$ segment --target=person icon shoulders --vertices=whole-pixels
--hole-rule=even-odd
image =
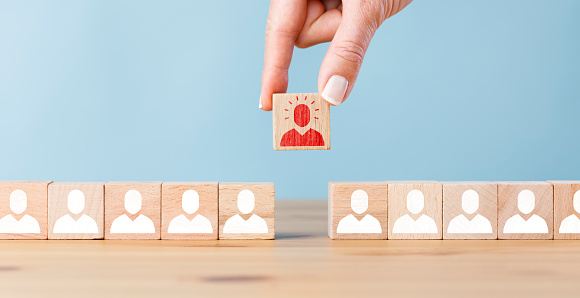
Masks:
[[[184,214],[180,214],[171,220],[168,229],[168,233],[213,233],[213,229],[209,220],[205,216],[198,214],[190,221]],[[186,190],[182,196],[182,207],[185,212],[190,215],[198,211],[199,207],[199,194],[194,190]]]
[[[534,214],[526,220],[518,213],[507,220],[504,226],[503,233],[548,233],[548,227],[546,221],[538,215]],[[523,190],[518,195],[518,208],[521,213],[525,214],[529,214],[535,209],[535,196],[533,192],[529,190]]]
[[[71,234],[82,233],[89,233],[94,234],[98,233],[98,227],[96,221],[91,217],[83,213],[76,221],[70,214],[66,214],[58,219],[55,224],[53,229],[53,233],[67,233]],[[67,202],[68,208],[71,213],[76,215],[81,213],[85,207],[85,197],[83,192],[79,190],[72,190],[68,195]]]
[[[369,214],[367,214],[359,221],[353,214],[349,214],[340,220],[337,229],[337,233],[382,233],[382,229],[380,223],[376,218]],[[351,209],[357,214],[362,214],[368,210],[368,194],[363,190],[355,190],[351,196]]]
[[[21,218],[17,220],[15,216],[11,214],[9,214],[0,219],[0,233],[40,233],[40,226],[37,220],[33,217],[25,213]],[[10,195],[10,208],[13,213],[17,215],[22,214],[26,210],[27,206],[27,196],[25,192],[21,190],[14,190]]]
[[[437,225],[433,218],[432,218],[423,213],[416,221],[408,214],[406,214],[396,220],[393,229],[393,233],[437,233]],[[407,210],[413,214],[419,214],[424,208],[424,194],[419,190],[411,190],[407,196]]]
[[[563,219],[559,229],[559,233],[576,233],[574,234],[580,233],[580,219],[577,215],[573,214]]]
[[[559,233],[580,233],[580,218],[575,214],[571,214],[562,221],[559,229]],[[578,213],[580,213],[580,190],[575,192],[573,199],[573,204],[574,210]]]
[[[244,218],[238,214],[236,214],[228,219],[225,223],[223,233],[268,233],[268,227],[266,221],[258,215],[254,214],[251,215],[248,220],[244,220]],[[239,211],[244,214],[249,214],[254,210],[255,198],[253,192],[247,189],[242,191],[238,194],[237,203]]]
[[[227,220],[224,227],[224,233],[267,233],[268,231],[267,225],[264,219],[254,214],[250,216],[249,220],[244,220],[238,213]]]
[[[476,214],[470,221],[464,214],[460,214],[451,220],[448,227],[448,233],[492,233],[493,231],[491,223],[488,219],[480,214]],[[475,190],[469,189],[462,194],[462,209],[467,214],[474,214],[479,208],[479,195]]]
[[[125,213],[114,220],[111,226],[110,233],[155,233],[155,226],[152,220],[143,214],[138,215],[136,219],[132,220]],[[138,213],[141,209],[142,205],[142,198],[140,192],[136,190],[129,190],[125,195],[125,208],[127,212],[133,215]]]

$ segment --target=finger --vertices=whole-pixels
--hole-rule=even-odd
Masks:
[[[335,8],[328,11],[324,3],[317,0],[309,0],[308,2],[306,19],[301,31],[296,40],[296,46],[300,48],[306,48],[317,44],[331,41],[335,34],[340,24],[342,14],[341,10]]]
[[[364,58],[365,53],[374,34],[384,19],[382,14],[383,10],[378,7],[354,7],[352,2],[343,3],[342,21],[331,43],[321,66],[318,85],[323,98],[333,105],[339,105],[347,98],[354,85]]]
[[[296,38],[301,30],[305,20],[306,14],[307,4],[306,0],[271,0],[266,30],[264,61],[264,66],[262,76],[262,85],[260,99],[260,108],[268,111],[272,109],[272,95],[275,93],[282,93],[286,92],[288,83],[288,71]]]

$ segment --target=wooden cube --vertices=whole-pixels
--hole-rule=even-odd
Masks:
[[[161,182],[109,182],[105,184],[105,239],[125,239],[129,240],[156,239],[160,239],[161,205]]]
[[[445,182],[443,185],[443,239],[497,239],[497,184],[488,182]]]
[[[553,185],[554,189],[554,239],[580,239],[580,181],[547,181]]]
[[[48,239],[104,239],[104,183],[92,182],[85,183],[67,182],[57,182],[49,184],[48,201]]]
[[[0,181],[0,239],[47,239],[48,186],[52,181]]]
[[[388,232],[387,225],[387,197],[388,191],[386,182],[329,182],[328,215],[328,231],[330,239],[387,239]]]
[[[545,182],[502,182],[498,184],[498,239],[553,239],[553,186]]]
[[[219,183],[219,239],[274,239],[275,235],[275,189],[273,183]]]
[[[438,183],[429,181],[423,182],[388,182],[388,215],[389,239],[442,239],[442,185]]]
[[[218,240],[218,182],[164,182],[162,185],[162,214],[161,239],[182,240]]]
[[[311,93],[309,94],[273,94],[273,117],[274,139],[274,150],[330,150],[330,105],[317,93]]]

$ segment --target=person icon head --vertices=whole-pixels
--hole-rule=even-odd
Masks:
[[[135,214],[141,210],[142,204],[142,198],[140,192],[136,190],[129,190],[125,195],[125,200],[124,205],[126,210],[131,214]]]
[[[255,200],[255,199],[254,195],[252,191],[245,189],[247,190],[243,190],[238,194],[237,203],[239,211],[243,213],[244,214],[248,214],[252,212],[254,208]]]
[[[351,207],[354,212],[358,214],[361,214],[367,211],[368,207],[368,194],[363,190],[358,189],[354,191],[351,196]]]
[[[182,207],[184,211],[188,214],[192,214],[196,212],[199,208],[199,194],[194,190],[188,190],[183,193],[182,198]]]
[[[532,212],[534,210],[535,206],[535,196],[533,192],[529,190],[522,190],[518,195],[518,210],[524,214],[528,214]]]
[[[472,214],[476,212],[478,210],[479,206],[479,196],[477,192],[474,190],[470,189],[466,191],[465,191],[462,196],[462,208],[464,212],[468,214]]]
[[[574,210],[578,213],[580,213],[580,190],[576,191],[573,197],[573,204]]]
[[[74,214],[78,214],[82,212],[84,210],[85,206],[85,196],[83,192],[77,189],[71,191],[68,195],[67,201],[67,205],[70,212]]]
[[[16,214],[20,214],[22,213],[26,210],[27,206],[27,196],[25,192],[21,190],[14,190],[10,195],[10,207],[12,212]]]
[[[407,209],[413,214],[417,214],[421,212],[423,210],[424,206],[424,194],[419,190],[413,190],[408,193],[407,198]]]
[[[305,104],[300,104],[295,107],[294,112],[294,123],[300,127],[304,127],[307,126],[310,122],[310,108]]]

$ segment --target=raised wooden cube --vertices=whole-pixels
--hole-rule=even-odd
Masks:
[[[553,239],[553,186],[545,182],[502,182],[498,184],[498,239]]]
[[[48,201],[48,239],[104,239],[104,183],[94,182],[79,183],[75,182],[57,182],[49,184]]]
[[[429,181],[413,181],[409,182],[388,182],[388,215],[389,239],[442,239],[442,185],[438,183]]]
[[[273,183],[219,183],[219,239],[274,239],[275,235],[275,189]]]
[[[162,214],[161,239],[182,240],[218,240],[218,182],[164,182],[162,185]]]
[[[161,182],[109,182],[105,184],[105,239],[141,240],[160,239],[161,205]]]
[[[299,94],[273,94],[273,117],[274,139],[274,150],[330,150],[330,105],[317,93],[301,93]]]
[[[443,239],[497,239],[497,184],[488,182],[443,182]]]
[[[554,239],[580,239],[580,181],[547,181],[553,185],[554,189]]]
[[[387,239],[388,232],[387,225],[387,203],[388,205],[387,197],[388,191],[386,182],[329,182],[328,215],[328,231],[330,239]]]
[[[47,239],[48,186],[52,181],[0,181],[0,239]]]

